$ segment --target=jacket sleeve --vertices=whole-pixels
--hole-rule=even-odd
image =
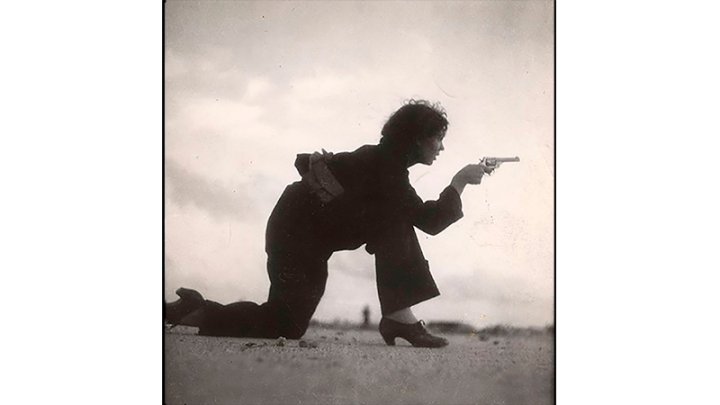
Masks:
[[[420,255],[414,254],[413,249],[409,248],[405,242],[410,232],[412,240],[416,238],[412,228],[416,227],[426,233],[436,235],[463,216],[461,200],[456,190],[450,186],[443,190],[438,199],[423,202],[405,177],[404,181],[397,178],[394,182],[384,184],[382,193],[376,194],[377,200],[373,201],[371,215],[367,217],[366,226],[368,230],[368,239],[366,250],[372,254],[379,254],[383,256],[394,257],[396,261],[404,258],[409,262],[415,263]]]
[[[403,178],[392,182],[385,190],[383,215],[387,221],[394,221],[400,219],[404,219],[422,231],[431,235],[436,235],[458,220],[463,217],[461,198],[453,187],[449,186],[444,189],[437,200],[424,201],[419,197],[407,178]]]
[[[447,186],[441,193],[438,199],[424,202],[415,193],[413,188],[412,192],[417,200],[413,213],[413,225],[425,232],[431,235],[436,235],[458,220],[463,217],[461,198],[452,186]]]

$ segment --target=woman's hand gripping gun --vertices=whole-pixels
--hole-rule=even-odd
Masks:
[[[487,174],[491,174],[493,170],[499,167],[502,163],[507,162],[518,162],[520,161],[519,157],[509,157],[505,158],[499,157],[483,157],[479,162],[488,169]]]

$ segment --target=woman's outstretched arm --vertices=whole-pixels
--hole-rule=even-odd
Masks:
[[[460,197],[466,185],[471,184],[480,184],[483,175],[493,171],[483,164],[470,164],[461,169],[453,178],[450,185],[441,193],[438,200],[422,202],[420,198],[415,195],[415,204],[413,224],[424,232],[432,235],[436,235],[458,220],[463,217],[462,208],[462,203]]]

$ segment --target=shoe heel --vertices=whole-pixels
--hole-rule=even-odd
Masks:
[[[393,337],[387,337],[389,336],[382,335],[382,337],[385,342],[388,346],[394,346],[395,344],[395,338]]]

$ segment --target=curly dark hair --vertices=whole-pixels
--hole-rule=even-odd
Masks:
[[[382,136],[379,144],[389,146],[394,149],[403,151],[409,153],[414,150],[417,140],[427,138],[445,132],[448,126],[447,114],[439,103],[432,103],[425,100],[418,100],[410,99],[403,106],[393,113],[384,125],[381,132]]]

